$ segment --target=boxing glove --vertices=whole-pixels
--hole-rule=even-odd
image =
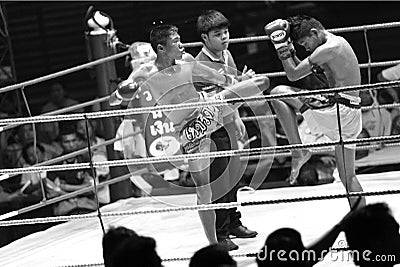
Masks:
[[[118,84],[117,89],[111,95],[109,99],[109,104],[112,106],[118,105],[122,103],[122,101],[129,101],[133,99],[137,94],[140,90],[140,86],[138,82],[130,80],[125,80]]]
[[[295,50],[292,42],[289,35],[290,31],[290,25],[288,21],[282,19],[278,19],[272,22],[271,22],[264,27],[266,33],[274,45],[275,48],[280,59],[283,60],[287,59],[295,55]]]
[[[142,64],[150,62],[155,60],[156,58],[156,54],[149,43],[141,42],[134,42],[129,48],[130,55],[131,59],[131,63],[132,71],[133,71],[137,70],[140,66]]]

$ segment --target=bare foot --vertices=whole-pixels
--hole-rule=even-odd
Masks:
[[[297,178],[298,178],[301,167],[310,159],[312,155],[310,151],[309,150],[305,150],[307,151],[301,152],[301,156],[296,157],[292,157],[292,161],[291,166],[292,164],[291,171],[289,178],[286,180],[292,185],[298,184],[297,183]]]

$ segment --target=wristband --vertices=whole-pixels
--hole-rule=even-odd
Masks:
[[[278,49],[277,48],[277,53],[280,60],[285,60],[291,58],[293,54],[292,55],[292,51],[289,46],[284,46],[286,47],[282,47]]]

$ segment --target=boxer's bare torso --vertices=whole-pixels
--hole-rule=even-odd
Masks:
[[[342,37],[327,33],[327,39],[325,43],[317,48],[315,50],[309,57],[309,60],[311,64],[317,65],[323,69],[329,83],[329,87],[337,87],[357,85],[361,84],[361,76],[357,58],[353,50],[347,41]],[[347,92],[347,94],[354,96],[358,96],[358,92]]]

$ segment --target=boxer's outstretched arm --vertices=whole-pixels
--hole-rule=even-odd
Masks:
[[[138,80],[138,78],[140,78],[147,77],[149,73],[149,65],[141,65],[139,68],[133,71],[132,72],[127,79],[127,80],[131,80],[133,82]],[[141,79],[139,82],[143,82]]]

